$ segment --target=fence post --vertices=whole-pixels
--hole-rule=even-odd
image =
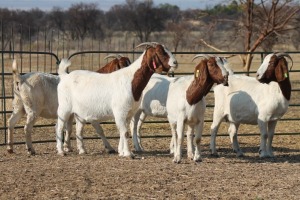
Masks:
[[[3,26],[3,22],[1,19],[1,47],[2,51],[1,55],[2,67],[2,95],[3,97],[6,95],[5,92],[5,78],[4,71],[5,73],[4,64],[4,52],[3,54],[4,48],[4,35]],[[6,100],[7,99],[3,98],[2,102],[3,102],[2,105],[3,106],[2,109],[4,116],[3,115],[4,123],[4,139],[5,145],[7,140],[6,134],[7,136],[7,128],[6,109]]]

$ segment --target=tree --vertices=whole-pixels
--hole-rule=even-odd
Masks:
[[[280,34],[285,33],[296,28],[292,23],[300,9],[300,7],[293,5],[292,0],[261,0],[259,4],[255,4],[253,0],[240,0],[240,8],[242,9],[243,13],[241,20],[232,21],[234,22],[236,27],[239,27],[239,31],[234,34],[240,33],[240,37],[244,38],[244,51],[250,54],[242,55],[241,57],[243,64],[243,70],[248,73],[250,69],[253,57],[251,53],[255,51],[257,48],[262,46],[263,42],[268,41],[274,41],[274,37],[280,37]],[[223,22],[225,20],[219,20]],[[214,45],[210,45],[211,48]]]
[[[102,10],[97,9],[97,5],[93,3],[88,4],[80,3],[71,6],[68,11],[68,16],[69,22],[68,20],[69,29],[72,33],[72,37],[75,38],[79,38],[82,40],[88,35],[94,38],[102,34],[101,25],[101,21],[103,14]]]
[[[142,2],[135,0],[126,0],[126,5],[118,5],[113,7],[112,10],[115,12],[117,20],[123,31],[131,31],[135,33],[141,43],[142,42],[149,41],[151,33],[155,31],[159,31],[163,29],[164,25],[164,19],[163,14],[159,8],[155,8],[152,0],[142,1]]]
[[[185,38],[187,34],[190,30],[191,29],[189,24],[183,21],[178,23],[173,22],[169,22],[166,29],[170,34],[170,35],[172,38],[172,42],[174,47],[174,51],[177,52],[178,47],[180,43],[181,42],[182,42],[184,38]]]
[[[49,16],[50,25],[54,27],[63,32],[65,32],[66,28],[67,19],[67,15],[65,11],[61,8],[57,7],[52,7],[54,8],[50,11]]]

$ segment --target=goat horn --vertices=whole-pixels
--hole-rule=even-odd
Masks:
[[[157,45],[159,45],[159,43],[157,42],[151,42],[152,44],[156,46]]]
[[[117,58],[117,55],[113,54],[111,54],[107,55],[105,58],[104,56],[104,60],[108,59],[109,58]]]
[[[150,46],[155,47],[156,45],[151,42],[146,42],[142,43],[136,46],[135,48],[137,48],[143,46]]]
[[[289,54],[288,54],[284,52],[278,52],[280,53],[276,53],[274,54],[278,57],[282,57],[283,56],[289,58],[291,60],[292,64],[290,68],[291,71],[293,65],[293,61]]]
[[[124,57],[122,54],[118,54],[118,59],[121,59],[119,58]]]
[[[207,59],[211,58],[210,57],[209,55],[203,54],[198,54],[194,56],[192,60],[192,63],[196,58],[200,57],[203,57]]]

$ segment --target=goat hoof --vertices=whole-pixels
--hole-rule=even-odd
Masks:
[[[132,154],[130,156],[131,159],[135,159],[136,157],[136,155]]]
[[[65,152],[61,152],[57,154],[60,156],[65,156],[66,155]]]
[[[195,161],[193,162],[202,162],[202,160],[201,156],[195,156],[193,160]]]
[[[219,156],[219,154],[217,153],[211,153],[211,157],[213,157],[218,158]]]
[[[80,150],[79,153],[79,155],[83,155],[88,153],[84,150]]]
[[[244,154],[242,153],[237,153],[236,157],[244,157]]]
[[[31,148],[30,148],[28,149],[27,150],[27,154],[31,156],[31,155],[34,156],[35,154],[35,150]]]
[[[181,163],[181,159],[175,158],[174,157],[173,162],[177,164]]]
[[[118,152],[116,150],[112,149],[111,150],[107,150],[107,153],[110,154],[116,154]]]
[[[67,152],[73,152],[73,149],[71,148],[64,148],[64,151]]]
[[[192,160],[194,159],[194,155],[193,154],[189,154],[188,157],[191,161]]]
[[[202,160],[201,158],[193,161],[196,163],[198,163],[202,162]]]
[[[29,151],[26,153],[30,156],[35,156],[37,154],[33,151],[34,152],[30,151]]]
[[[176,164],[180,164],[182,162],[180,161],[173,160],[174,163]]]
[[[13,149],[7,149],[7,151],[9,154],[13,154],[14,153]]]

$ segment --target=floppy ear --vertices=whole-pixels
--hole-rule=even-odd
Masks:
[[[209,63],[207,62],[200,62],[198,66],[195,68],[194,73],[194,80],[197,82],[201,81],[205,81],[207,79],[208,75],[208,71],[206,65],[207,64]]]
[[[208,93],[210,89],[210,85],[207,86],[205,83],[207,82],[208,76],[208,72],[206,64],[208,62],[202,62],[197,66],[196,67],[194,73],[194,79],[186,91],[186,96],[187,102],[191,105],[195,104],[200,101],[203,97],[204,96]]]
[[[155,50],[156,49],[149,47],[147,47],[146,50],[145,59],[148,67],[149,66],[151,68],[153,69],[151,70],[155,70],[155,65],[154,67],[155,61],[154,63],[155,59],[155,55],[156,57]]]
[[[197,80],[199,76],[201,76],[200,70],[198,69],[197,68],[194,72],[194,79]]]
[[[275,68],[275,75],[278,82],[280,82],[288,78],[289,78],[289,73],[287,65],[287,63],[284,57],[280,57],[277,66]]]

